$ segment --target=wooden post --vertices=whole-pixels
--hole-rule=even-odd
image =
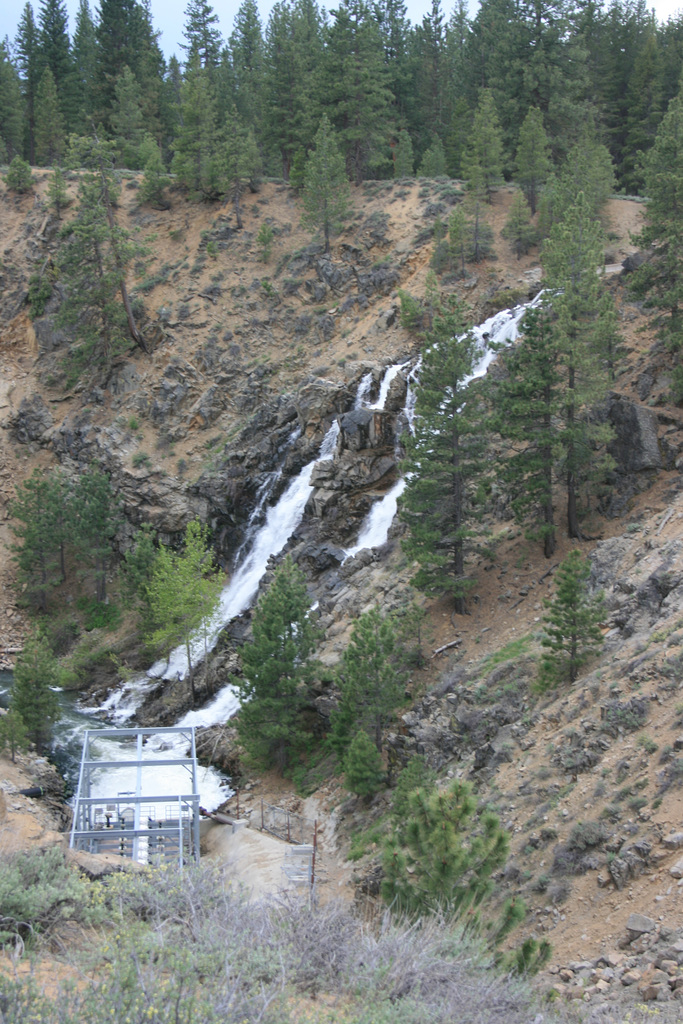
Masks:
[[[263,798],[261,798],[261,829],[263,832],[264,828],[264,809]]]
[[[238,820],[240,817],[239,796],[239,787],[236,791],[236,816]]]

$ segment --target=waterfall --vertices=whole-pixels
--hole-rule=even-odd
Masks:
[[[472,372],[465,380],[466,384],[484,375],[500,349],[513,343],[517,339],[521,320],[528,309],[537,307],[542,295],[542,290],[530,303],[510,310],[502,310],[468,332],[476,338],[476,355]],[[405,489],[405,480],[401,477],[384,496],[374,503],[361,527],[356,544],[345,550],[345,561],[364,549],[378,547],[386,542],[389,530],[396,514],[398,499]],[[414,429],[416,395],[412,384],[419,379],[419,371],[422,361],[420,356],[407,378],[407,390],[404,412],[411,434]],[[391,381],[408,363],[392,365],[385,374],[377,403],[369,408],[383,410]]]
[[[230,582],[222,592],[216,616],[192,643],[193,657],[200,659],[215,646],[222,628],[251,605],[271,558],[279,554],[302,519],[305,506],[312,491],[311,476],[316,462],[333,458],[340,427],[336,419],[323,439],[318,455],[289,484],[276,504],[268,508],[263,525],[256,526],[282,470],[275,470],[263,484],[248,523],[253,526],[239,551],[240,559]],[[102,711],[117,724],[123,724],[133,715],[156,680],[184,677],[188,667],[185,649],[180,647],[172,651],[168,659],[157,662],[146,674],[135,678],[110,695],[98,709],[82,709],[81,717],[90,724],[88,716]],[[540,294],[527,306],[498,313],[473,330],[477,338],[480,355],[471,379],[484,374],[499,348],[514,341],[525,310],[539,304]],[[345,553],[350,557],[365,547],[376,547],[385,542],[397,508],[397,501],[405,486],[405,480],[399,479],[385,496],[375,503],[360,531],[357,543]],[[204,708],[188,712],[176,724],[182,726],[209,726],[223,723],[237,711],[239,703],[234,687],[228,685]],[[377,401],[369,406],[368,400],[372,385],[372,374],[365,374],[358,387],[354,407],[383,410],[392,380],[409,365],[403,363],[390,366],[384,374]],[[201,803],[210,810],[225,799],[225,782],[215,770],[207,768],[200,782]],[[419,376],[419,359],[409,374],[405,413],[410,429],[414,420],[415,398],[412,384]],[[116,760],[116,742],[102,740],[103,751],[108,760]],[[163,755],[162,745],[169,740],[151,737],[145,748]],[[101,783],[108,792],[112,792],[112,776],[108,770]],[[114,777],[113,787],[130,788],[125,778]],[[81,722],[74,729],[85,728]]]

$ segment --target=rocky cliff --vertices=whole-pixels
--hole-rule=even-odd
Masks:
[[[373,502],[395,484],[407,372],[397,373],[383,409],[354,409],[354,398],[364,377],[375,396],[386,365],[414,358],[417,342],[400,326],[398,288],[423,294],[434,221],[460,199],[451,182],[367,183],[354,193],[354,210],[330,257],[300,231],[297,199],[288,187],[271,181],[246,200],[244,230],[237,232],[226,209],[191,204],[176,194],[170,210],[154,213],[136,203],[137,178],[130,175],[117,216],[148,240],[150,259],[132,282],[151,355],[132,347],[103,375],[94,368],[75,387],[65,388],[70,338],[56,320],[63,294],[58,280],[43,315],[31,322],[26,305],[28,278],[55,256],[59,228],[45,204],[46,173],[38,172],[35,193],[21,199],[0,191],[5,240],[0,285],[0,543],[11,544],[8,504],[15,485],[37,467],[62,466],[69,474],[93,463],[107,470],[124,505],[125,523],[116,540],[121,553],[140,524],[149,523],[171,544],[195,515],[210,523],[219,556],[227,571],[266,489],[273,500],[315,455],[332,421],[340,422],[334,458],[316,465],[303,520],[288,543],[319,602],[325,638],[320,657],[330,667],[340,658],[354,615],[378,602],[388,609],[406,600],[410,575],[395,523],[384,546],[343,560]],[[591,519],[592,583],[605,590],[609,612],[603,653],[573,688],[541,699],[533,692],[543,600],[553,593],[553,571],[570,546],[564,537],[550,565],[514,524],[503,492],[489,518],[492,542],[477,554],[471,614],[456,619],[445,602],[429,602],[430,648],[408,684],[408,698],[390,738],[391,762],[397,767],[417,751],[443,776],[472,779],[483,802],[496,806],[512,836],[512,858],[499,880],[500,892],[522,894],[532,907],[528,930],[549,935],[557,951],[550,981],[562,992],[594,1000],[642,984],[642,998],[673,998],[679,990],[673,967],[679,897],[677,835],[683,827],[680,688],[683,684],[683,416],[668,400],[671,355],[653,341],[643,309],[630,299],[621,262],[633,249],[628,236],[641,215],[638,204],[613,199],[607,212],[612,241],[607,257],[627,353],[607,402],[594,413],[614,426],[612,479]],[[529,298],[538,287],[537,252],[518,262],[500,236],[512,195],[503,188],[490,211],[498,253],[458,287],[478,322],[497,308]],[[0,655],[11,660],[27,624],[11,590],[12,564],[5,554],[0,617]],[[142,712],[144,722],[170,721],[189,699],[184,688],[161,685]],[[206,692],[222,684],[238,664],[228,635],[207,669]],[[345,813],[349,829],[382,814],[383,797],[369,811],[350,804]],[[273,255],[263,264],[255,239],[264,220],[274,229]],[[334,703],[334,691],[323,685],[316,697],[316,711],[324,721]],[[124,631],[118,641],[122,661],[135,668],[134,640]],[[100,666],[89,681],[106,688],[114,683],[114,669]],[[643,931],[625,930],[635,910],[656,923]],[[371,855],[360,875],[374,872]],[[228,631],[241,637],[247,621]]]

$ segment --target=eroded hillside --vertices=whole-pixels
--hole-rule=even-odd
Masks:
[[[683,500],[680,495],[683,417],[668,401],[671,355],[653,341],[643,309],[630,299],[621,269],[643,209],[638,203],[612,199],[606,212],[608,281],[617,301],[626,356],[602,414],[615,428],[613,479],[587,525],[595,585],[604,588],[609,612],[604,650],[574,686],[541,698],[532,689],[540,653],[539,624],[557,564],[572,546],[564,535],[550,563],[513,522],[503,494],[489,517],[490,541],[476,557],[470,615],[456,618],[445,601],[428,603],[430,630],[427,666],[413,673],[390,747],[396,766],[417,750],[444,776],[474,780],[480,800],[496,808],[511,834],[512,857],[498,882],[500,895],[521,893],[532,909],[523,928],[554,943],[552,981],[570,994],[597,1000],[638,992],[645,998],[674,996],[678,977],[680,898],[676,833],[683,831],[681,687],[683,676]],[[371,371],[375,389],[386,366],[413,357],[418,342],[400,326],[398,288],[421,296],[431,256],[433,224],[460,199],[455,182],[368,182],[354,192],[353,212],[328,258],[301,228],[297,198],[286,185],[268,182],[246,199],[243,231],[236,231],[228,208],[193,204],[176,194],[168,212],[138,207],[134,175],[126,180],[117,216],[146,242],[150,255],[131,284],[140,305],[150,356],[132,347],[105,373],[65,389],[69,339],[54,319],[61,299],[58,280],[44,316],[30,321],[25,301],[29,275],[55,257],[59,226],[45,206],[45,173],[31,196],[0,195],[4,240],[0,302],[0,483],[3,506],[0,543],[11,544],[8,500],[33,468],[61,465],[71,473],[94,462],[106,470],[124,502],[126,525],[117,539],[123,550],[139,524],[150,522],[166,541],[174,541],[194,515],[211,524],[221,562],[228,570],[267,474],[282,466],[278,492],[315,454],[332,420],[351,409],[360,378]],[[377,602],[388,609],[405,601],[411,574],[394,525],[387,544],[341,565],[341,549],[353,543],[369,507],[397,480],[395,437],[405,399],[405,376],[398,375],[384,411],[371,428],[344,417],[336,460],[315,470],[313,495],[288,548],[306,573],[326,630],[321,659],[331,667],[344,649],[353,616]],[[475,322],[508,305],[529,299],[539,288],[538,252],[516,261],[500,235],[513,192],[503,188],[494,196],[495,255],[454,286],[469,302]],[[8,658],[20,644],[28,624],[9,587],[14,567],[4,554],[0,642]],[[338,814],[341,845],[352,831],[385,828],[386,793],[369,809],[347,800]],[[140,713],[144,723],[170,722],[188,702],[187,687],[160,686]],[[110,645],[126,668],[142,668],[134,633],[124,626],[114,640],[93,634],[92,644]],[[212,690],[236,668],[235,645],[227,637],[210,664],[205,685]],[[376,853],[371,843],[356,869],[361,890],[376,893]],[[205,737],[205,746],[222,764],[231,764],[230,732],[219,728]],[[114,663],[96,662],[87,684],[105,691],[118,682]],[[255,236],[264,220],[274,229],[273,252],[264,264]],[[624,946],[629,915],[636,911],[652,920]],[[336,783],[327,783],[319,798],[331,807],[345,796]],[[315,704],[324,722],[335,694],[323,688]]]

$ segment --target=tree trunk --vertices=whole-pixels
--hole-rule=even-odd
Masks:
[[[133,339],[144,352],[148,355],[148,349],[137,327],[125,281],[125,275],[115,240],[115,221],[104,169],[100,159],[100,175],[102,186],[102,194],[111,234],[111,243],[115,264],[119,273],[119,287],[127,319],[129,331]]]
[[[233,203],[236,219],[236,223],[238,230],[243,229],[243,225],[240,208],[240,200],[241,190],[239,185],[235,185],[233,193]]]
[[[554,512],[552,494],[552,478],[553,456],[551,445],[545,445],[542,450],[546,490],[543,512],[545,529],[544,534],[544,557],[551,558],[555,550],[556,540],[554,522]],[[544,429],[547,438],[552,428],[551,416],[548,411],[544,417]],[[550,405],[550,388],[546,386],[544,396],[547,409]]]
[[[188,662],[188,675],[190,684],[192,708],[196,707],[196,697],[194,673],[191,656],[191,649],[189,637],[186,641],[186,651]]]
[[[581,539],[582,536],[579,525],[577,507],[577,490],[575,442],[573,436],[573,431],[576,413],[574,393],[575,377],[575,369],[572,364],[569,368],[568,389],[569,393],[566,411],[567,427],[569,438],[566,457],[567,463],[567,516],[568,534],[570,538]]]
[[[464,488],[460,464],[459,435],[456,427],[454,426],[452,435],[453,455],[452,463],[454,468],[453,489],[454,512],[453,517],[456,536],[453,546],[453,570],[455,580],[464,582],[464,546],[462,537],[460,533],[464,520]],[[454,596],[455,614],[465,614],[466,606],[464,590]]]

